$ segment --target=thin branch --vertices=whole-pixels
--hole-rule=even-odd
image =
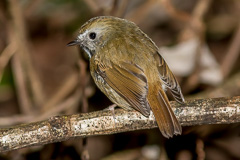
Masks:
[[[11,58],[14,54],[16,50],[16,45],[13,43],[9,44],[2,52],[0,58],[0,81],[1,83],[3,73],[5,68],[9,62]]]
[[[191,91],[198,86],[199,82],[199,74],[201,70],[201,66],[199,60],[201,55],[203,51],[203,47],[205,43],[205,24],[203,23],[203,19],[209,9],[210,5],[211,7],[212,0],[199,0],[193,10],[192,15],[188,22],[188,25],[186,25],[185,29],[181,31],[178,38],[180,42],[183,41],[185,41],[191,39],[198,39],[199,41],[198,45],[196,49],[196,52],[195,65],[193,73],[186,79],[184,84],[183,84],[183,88],[185,88],[186,89],[182,91],[185,92],[189,92]],[[184,87],[184,85],[189,85],[187,86],[189,87]]]
[[[41,107],[41,111],[44,112],[46,112],[51,108],[55,106],[62,101],[62,99],[66,98],[70,93],[74,91],[74,90],[77,86],[78,82],[78,75],[74,73],[72,74],[71,74],[61,86],[55,93],[56,94],[52,94],[54,95],[48,99],[45,104]]]
[[[126,0],[119,1],[115,0],[113,4],[113,5],[112,9],[110,13],[112,14],[110,15],[113,15],[117,17],[123,17],[126,11],[126,9],[130,1]]]
[[[11,41],[16,43],[17,45],[17,54],[19,54],[20,63],[22,67],[23,67],[25,72],[24,73],[29,80],[29,84],[31,88],[30,88],[32,92],[32,97],[35,103],[34,105],[36,106],[40,106],[43,104],[44,100],[44,94],[42,88],[43,88],[36,71],[32,62],[31,56],[30,45],[27,38],[27,34],[25,25],[24,20],[24,18],[21,6],[19,1],[17,0],[10,0],[9,3],[10,12],[12,17],[12,24],[10,25],[13,25],[12,31],[13,33]]]
[[[39,121],[45,119],[48,117],[55,115],[57,115],[62,112],[65,112],[74,106],[78,106],[79,102],[80,99],[78,98],[82,95],[81,94],[77,89],[74,94],[66,99],[62,102],[58,104],[56,104],[52,107],[46,112],[39,114],[39,112],[34,112],[31,114],[19,114],[11,116],[5,117],[0,117],[0,126],[15,125],[20,123],[29,122],[34,121],[32,120]]]
[[[223,75],[225,76],[223,77],[227,77],[229,75],[237,61],[240,53],[240,22],[238,26],[238,27],[232,41],[230,45],[227,53],[225,57],[224,59],[223,57],[223,61],[221,65]]]
[[[79,68],[79,72],[80,84],[79,88],[82,96],[81,99],[82,100],[81,103],[82,104],[81,111],[83,113],[87,113],[88,111],[88,101],[87,97],[88,98],[85,94],[85,92],[87,84],[87,65],[85,61],[83,59],[81,53],[81,49],[79,48],[78,47],[79,51],[79,55],[80,57],[78,62]]]
[[[3,129],[0,130],[0,152],[3,152],[35,145],[39,145],[62,141],[68,140],[70,138],[94,136],[99,135],[105,135],[136,130],[156,128],[157,126],[153,113],[147,118],[135,111],[128,112],[118,108],[115,112],[115,119],[114,119],[111,111],[102,111],[80,114],[65,116],[60,116],[52,117],[47,120],[34,123],[26,124]],[[183,106],[175,102],[171,102],[174,111],[182,126],[190,126],[206,124],[227,124],[240,122],[240,96],[236,96],[238,97],[226,98],[199,99],[193,100],[188,100]]]
[[[89,108],[87,96],[86,97],[85,92],[87,84],[87,64],[83,59],[81,52],[82,51],[78,46],[79,56],[80,57],[78,62],[79,70],[79,75],[80,81],[79,85],[81,85],[78,87],[80,92],[81,92],[82,97],[81,98],[81,112],[83,113],[87,113],[88,111],[88,106]],[[83,160],[87,160],[91,159],[88,157],[90,157],[88,149],[88,141],[87,137],[86,137],[82,139],[81,149],[82,147],[81,154],[81,159]],[[76,113],[75,111],[74,113]]]
[[[28,6],[26,8],[24,12],[24,15],[29,16],[33,14],[37,9],[40,5],[41,6],[44,1],[45,0],[33,0],[35,1],[30,1],[28,2]]]
[[[8,116],[4,117],[0,117],[0,125],[1,127],[6,126],[7,126],[11,125],[16,124],[14,125],[19,124],[19,122],[32,122],[30,121],[34,119],[36,115],[22,114],[19,115],[19,114],[16,115]]]
[[[165,7],[166,11],[174,18],[181,21],[185,22],[189,21],[190,17],[191,18],[189,14],[183,11],[181,11],[175,8],[172,4],[170,0],[160,0],[161,4]]]
[[[139,24],[145,17],[146,19],[146,16],[154,5],[156,5],[155,0],[150,0],[146,1],[141,5],[138,7],[133,9],[126,14],[124,18],[128,19],[129,20],[133,21],[137,24]]]
[[[182,30],[179,37],[179,41],[182,41],[197,37],[201,40],[202,39],[204,39],[203,35],[205,27],[204,22],[203,24],[203,19],[209,9],[210,5],[211,7],[212,0],[199,0],[194,9],[192,13],[191,17],[187,23],[187,24],[183,31]]]
[[[20,58],[19,54],[15,54],[13,57],[12,62],[12,69],[14,74],[13,74],[15,81],[16,91],[18,100],[20,105],[20,109],[21,113],[28,115],[31,115],[33,107],[32,106],[32,102],[30,98],[29,92],[27,90],[26,75],[24,74],[23,67],[21,65]]]
[[[192,99],[199,98],[216,97],[231,96],[235,96],[240,95],[240,85],[239,81],[240,77],[240,72],[239,72],[234,75],[228,78],[227,81],[226,81],[216,88],[212,89],[212,88],[202,92],[188,96],[188,98]]]
[[[98,5],[96,1],[92,0],[84,0],[84,1],[88,6],[92,12],[92,13],[96,13],[100,11],[101,9],[99,5]]]

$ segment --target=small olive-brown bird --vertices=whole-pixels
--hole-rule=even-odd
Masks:
[[[85,51],[90,60],[90,72],[96,84],[99,88],[111,101],[124,109],[129,110],[135,109],[148,118],[150,114],[150,110],[152,110],[162,135],[168,138],[174,135],[181,134],[182,130],[180,125],[172,110],[168,99],[165,90],[169,89],[176,100],[180,103],[184,103],[184,99],[179,85],[175,77],[162,57],[159,53],[159,49],[151,39],[137,27],[134,23],[127,20],[109,16],[99,16],[91,19],[82,26],[76,39],[68,44],[69,46],[78,45]]]

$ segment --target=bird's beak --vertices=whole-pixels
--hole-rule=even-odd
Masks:
[[[78,45],[82,42],[78,39],[74,40],[68,43],[67,46],[71,46]]]

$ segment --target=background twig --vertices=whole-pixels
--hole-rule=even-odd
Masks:
[[[232,42],[229,47],[228,52],[226,54],[225,58],[224,58],[221,66],[224,77],[227,77],[230,73],[231,72],[234,65],[237,61],[240,53],[240,24],[239,24],[235,34],[233,38]]]

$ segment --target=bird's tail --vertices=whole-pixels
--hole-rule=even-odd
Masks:
[[[160,130],[164,137],[168,138],[171,137],[175,134],[175,135],[183,133],[182,132],[182,128],[173,112],[166,94],[162,88],[158,85],[149,86],[148,100],[154,115]]]

